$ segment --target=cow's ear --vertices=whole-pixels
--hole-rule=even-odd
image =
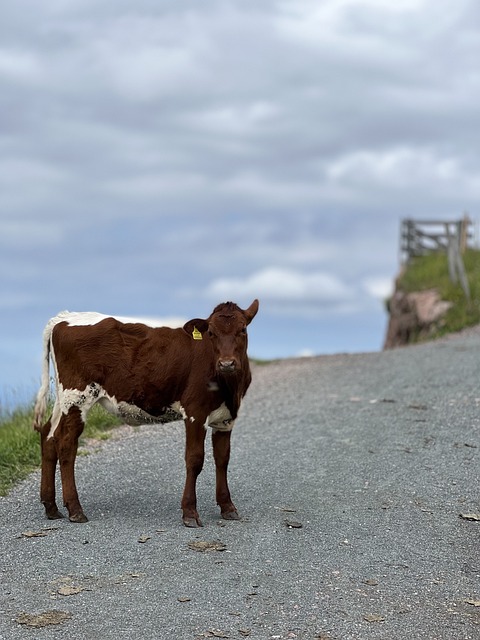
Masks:
[[[253,319],[257,313],[259,307],[259,303],[258,299],[255,299],[252,303],[249,308],[244,311],[244,314],[246,318],[247,324],[249,324]]]
[[[199,318],[188,321],[183,327],[184,331],[188,334],[194,339],[202,339],[202,334],[208,330],[208,321],[204,319],[197,319]]]

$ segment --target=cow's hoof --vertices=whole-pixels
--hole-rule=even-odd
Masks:
[[[88,519],[83,512],[79,512],[70,516],[69,517],[70,522],[77,523],[83,523],[88,522]]]
[[[55,502],[43,502],[43,503],[45,510],[46,517],[50,520],[62,519],[64,516],[58,509],[58,508]]]
[[[57,509],[55,512],[47,513],[47,518],[50,520],[64,519],[64,515]]]
[[[189,517],[183,517],[183,522],[186,527],[191,528],[203,527],[203,525],[200,519],[201,518]]]
[[[236,510],[233,511],[221,512],[221,517],[226,520],[240,520],[240,516]]]

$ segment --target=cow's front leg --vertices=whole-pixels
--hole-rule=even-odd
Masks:
[[[230,457],[230,449],[231,431],[214,431],[212,435],[213,450],[216,469],[216,502],[220,506],[222,518],[229,520],[238,520],[239,516],[235,506],[232,502],[228,485],[227,476],[228,465]]]
[[[77,407],[72,407],[67,415],[62,415],[58,426],[53,437],[55,438],[57,444],[58,460],[59,458],[64,504],[68,510],[70,522],[81,523],[88,521],[80,504],[76,487],[74,470],[75,462],[78,446],[78,440],[83,430],[84,426],[80,411]]]
[[[196,486],[197,477],[202,470],[204,461],[204,445],[206,432],[203,424],[199,421],[192,422],[188,419],[185,420],[186,432],[185,462],[186,464],[186,480],[181,505],[183,513],[183,523],[188,527],[199,527],[203,526],[197,511]]]

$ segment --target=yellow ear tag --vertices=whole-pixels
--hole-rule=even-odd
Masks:
[[[194,340],[202,340],[202,334],[195,326],[192,334]]]

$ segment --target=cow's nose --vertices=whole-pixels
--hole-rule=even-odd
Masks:
[[[218,365],[218,367],[221,372],[228,373],[233,372],[235,369],[235,360],[233,359],[227,359],[223,360],[219,360]]]

